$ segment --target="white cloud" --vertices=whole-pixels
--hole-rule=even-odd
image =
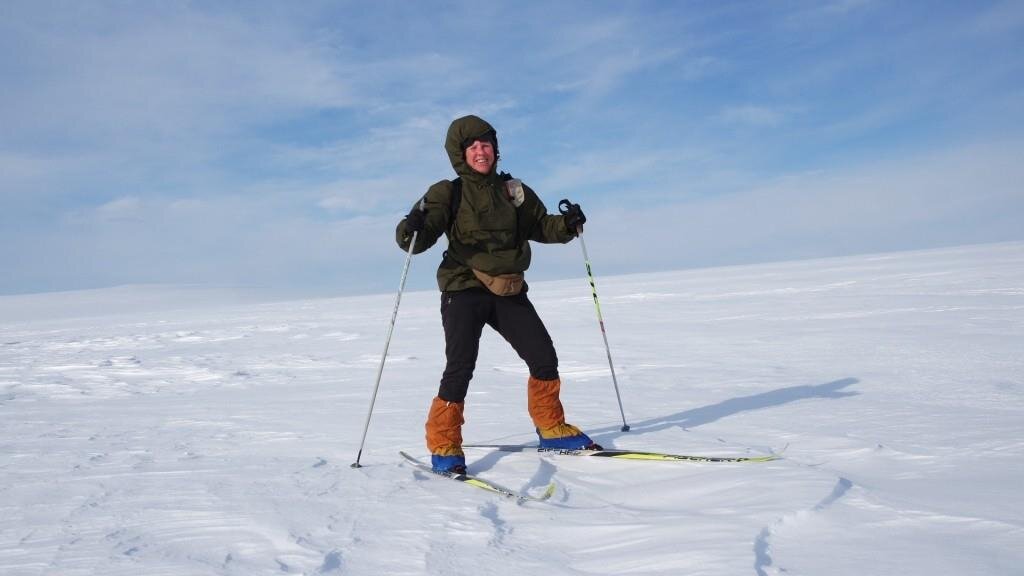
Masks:
[[[968,24],[970,30],[974,33],[982,35],[1005,34],[1018,32],[1024,28],[1024,6],[1019,1],[1011,0],[1005,0],[1000,2],[996,2],[988,6],[981,7],[978,14]]]
[[[789,25],[799,28],[820,28],[829,26],[838,20],[849,17],[854,14],[866,11],[877,5],[877,0],[827,0],[829,1],[816,2],[800,5],[789,13],[784,19]]]
[[[796,174],[728,195],[696,198],[678,204],[591,215],[594,251],[603,253],[606,267],[655,270],[729,262],[751,262],[944,245],[1024,239],[1018,220],[1024,213],[1024,168],[1018,161],[1024,151],[1024,141],[1009,141],[980,144],[835,170]],[[651,246],[672,247],[655,254]]]
[[[753,105],[749,104],[747,105],[734,106],[725,108],[719,113],[718,118],[727,123],[748,125],[756,127],[770,127],[779,125],[784,121],[785,116],[780,110],[765,106]]]
[[[411,205],[416,196],[425,193],[429,182],[423,179],[403,177],[393,178],[361,179],[342,180],[319,187],[317,194],[320,198],[316,204],[327,211],[357,214],[378,214],[382,211],[402,211],[407,204]]]
[[[176,283],[254,285],[311,292],[331,288],[343,292],[374,290],[375,283],[389,276],[381,271],[401,266],[401,252],[391,240],[397,219],[394,215],[333,220],[304,214],[292,207],[256,201],[241,195],[189,200],[121,198],[93,209],[66,214],[58,223],[16,231],[17,236],[12,239],[10,230],[0,228],[0,257],[18,272],[0,281],[0,291],[12,291],[11,280],[43,286],[83,287],[116,285],[128,283]]]
[[[579,191],[584,194],[603,188],[610,184],[623,184],[650,174],[654,168],[662,166],[665,162],[678,160],[682,153],[677,150],[646,150],[626,147],[618,149],[606,150],[564,151],[547,169],[546,174],[535,183],[526,182],[543,195],[563,195],[572,191]],[[620,196],[614,199],[615,203],[631,200]]]
[[[1006,190],[985,174],[1020,172],[991,164],[1002,152],[925,154],[940,144],[955,147],[965,136],[1017,138],[1019,60],[998,57],[1010,43],[1006,34],[994,45],[970,31],[1020,14],[1010,3],[954,24],[948,11],[893,38],[872,27],[868,17],[883,16],[897,29],[922,10],[855,1],[840,1],[788,10],[723,6],[695,9],[670,3],[632,7],[539,3],[440,14],[434,6],[384,4],[369,11],[327,2],[301,9],[270,3],[230,7],[212,4],[66,4],[59,10],[27,4],[7,6],[0,22],[0,70],[9,81],[0,92],[0,264],[25,287],[151,281],[243,280],[292,282],[367,279],[390,253],[394,221],[432,182],[453,176],[442,144],[450,120],[469,112],[496,122],[502,141],[502,168],[515,172],[551,203],[564,196],[583,203],[593,221],[595,249],[603,242],[621,267],[658,266],[649,244],[678,247],[677,265],[847,249],[885,238],[897,244],[921,237],[970,240],[1008,234],[1012,194],[988,195],[987,205],[958,191],[973,182],[990,190]],[[914,161],[883,163],[878,159],[892,153],[920,154]],[[803,26],[791,39],[764,32],[789,25]],[[478,22],[503,21],[498,34]]]
[[[96,210],[96,214],[99,219],[103,221],[128,220],[140,220],[143,215],[143,203],[138,197],[130,196],[119,198],[99,206]]]
[[[31,126],[58,134],[73,125],[79,137],[89,133],[94,140],[133,136],[135,145],[171,137],[199,140],[203,136],[229,129],[239,120],[254,122],[270,111],[349,105],[353,99],[343,73],[330,58],[329,50],[297,35],[297,31],[285,26],[265,26],[228,13],[203,12],[186,6],[160,8],[156,4],[146,11],[135,10],[114,14],[102,11],[82,10],[75,24],[61,18],[45,23],[30,19],[31,24],[19,29],[23,47],[18,54],[38,71],[2,98],[7,126]]]

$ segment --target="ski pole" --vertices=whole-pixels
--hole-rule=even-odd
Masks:
[[[361,468],[360,461],[365,443],[386,359],[395,325],[400,303],[412,257],[418,231],[414,231],[410,243],[404,265],[387,335],[381,360],[377,371],[376,378],[371,397],[359,448],[355,462],[350,466],[353,468]],[[420,203],[420,211],[425,210],[425,197]]]
[[[597,316],[605,347],[619,409],[623,424],[621,431],[626,432],[630,430],[625,417],[620,393],[615,372],[602,314],[596,289],[596,285],[584,240],[582,227],[580,224],[576,230],[578,239],[582,249],[585,264],[591,288]],[[565,215],[573,205],[566,199],[562,199],[559,204],[559,210],[561,214]]]

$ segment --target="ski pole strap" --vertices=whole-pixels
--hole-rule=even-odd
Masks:
[[[562,199],[558,205],[559,211],[561,215],[566,216],[572,211],[574,207],[578,212],[579,208],[578,204],[574,204],[567,199]],[[582,221],[581,224],[574,227],[573,231],[579,237],[582,233]]]

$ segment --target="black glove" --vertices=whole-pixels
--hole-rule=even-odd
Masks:
[[[559,204],[559,212],[563,215],[566,228],[571,232],[576,233],[579,227],[583,225],[586,221],[586,217],[578,204],[571,203],[568,199],[563,199]]]
[[[426,216],[427,211],[417,206],[411,210],[405,219],[407,232],[411,233],[416,232],[422,232],[425,224]]]

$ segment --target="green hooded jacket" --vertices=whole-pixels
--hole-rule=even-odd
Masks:
[[[438,285],[441,291],[455,291],[484,286],[472,273],[472,268],[492,275],[525,272],[529,267],[531,259],[530,240],[545,243],[566,243],[575,238],[575,233],[568,230],[561,215],[549,215],[544,205],[533,190],[524,185],[524,202],[516,208],[508,197],[504,180],[497,172],[496,163],[489,174],[479,174],[465,162],[462,144],[495,131],[490,124],[477,116],[465,116],[454,121],[448,130],[445,147],[453,168],[461,179],[461,199],[454,223],[450,221],[453,186],[450,180],[443,180],[431,186],[424,197],[426,213],[424,228],[417,236],[413,253],[421,253],[432,247],[443,233],[448,236],[448,246],[437,272]],[[408,250],[412,235],[403,219],[396,228],[396,241],[401,249]]]

